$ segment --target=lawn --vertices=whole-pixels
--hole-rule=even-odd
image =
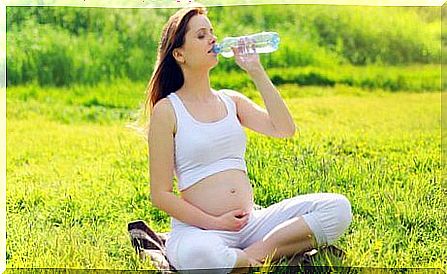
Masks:
[[[335,244],[346,251],[347,258],[342,265],[372,267],[435,267],[447,269],[447,214],[446,187],[441,180],[441,94],[437,92],[392,92],[375,89],[367,90],[338,84],[331,87],[302,87],[292,84],[278,85],[300,131],[292,139],[273,139],[247,130],[248,138],[246,157],[250,179],[254,188],[255,203],[265,206],[296,195],[318,192],[333,192],[345,194],[352,203],[353,221],[348,230]],[[136,219],[143,219],[155,229],[162,232],[169,231],[169,215],[152,207],[149,196],[147,142],[127,126],[143,99],[144,84],[117,83],[89,87],[63,88],[43,88],[35,86],[8,87],[7,93],[7,267],[50,267],[128,269],[153,269],[150,261],[141,262],[133,251],[127,232],[127,222]],[[252,90],[243,90],[259,103],[261,98]],[[316,264],[325,265],[331,262],[323,259]]]

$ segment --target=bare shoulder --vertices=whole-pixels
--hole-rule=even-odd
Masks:
[[[162,113],[166,113],[173,112],[173,108],[171,104],[169,99],[167,98],[162,98],[154,105],[153,112]]]
[[[151,115],[151,123],[155,123],[160,124],[174,130],[175,132],[176,122],[176,121],[174,109],[169,99],[168,98],[164,98],[160,100],[154,105]]]
[[[234,90],[228,89],[222,89],[221,92],[225,94],[231,98],[235,103],[239,103],[238,102],[245,99],[246,97],[246,96],[239,92]]]

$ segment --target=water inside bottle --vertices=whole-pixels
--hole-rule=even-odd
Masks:
[[[256,53],[269,53],[274,51],[279,47],[275,46],[274,46],[269,43],[266,43],[264,44],[258,46],[260,47],[256,47]],[[232,50],[227,50],[223,49],[220,53],[225,57],[231,57],[234,55]],[[247,52],[248,54],[253,52],[250,48]]]
[[[274,51],[278,49],[280,39],[278,35],[275,35],[269,39],[264,40],[265,37],[260,36],[259,33],[251,36],[247,36],[248,42],[246,48],[242,53],[253,53],[252,44],[253,42],[255,45],[255,49],[256,53],[269,53]],[[231,46],[238,46],[240,39],[233,37],[229,37],[224,39],[221,44],[215,44],[213,47],[213,52],[222,54],[222,56],[227,57],[231,57],[234,55]]]

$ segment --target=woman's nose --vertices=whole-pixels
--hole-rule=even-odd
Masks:
[[[217,37],[213,35],[212,36],[210,43],[212,44],[216,43],[217,39]]]

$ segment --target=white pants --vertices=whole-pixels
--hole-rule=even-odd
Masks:
[[[346,197],[340,194],[324,193],[301,195],[287,199],[260,210],[253,210],[249,217],[248,224],[239,231],[207,230],[181,222],[173,217],[171,221],[172,230],[167,236],[166,245],[168,261],[178,270],[202,269],[207,273],[214,269],[213,273],[226,273],[231,271],[237,261],[237,254],[234,248],[244,249],[262,238],[278,225],[294,217],[301,216],[308,225],[313,233],[318,245],[330,244],[343,234],[352,220],[351,207],[350,203]]]

